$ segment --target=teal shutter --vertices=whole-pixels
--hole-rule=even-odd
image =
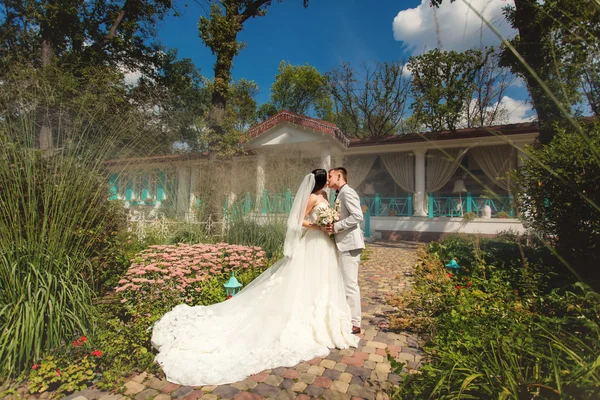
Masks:
[[[143,203],[149,196],[149,178],[147,174],[141,177],[141,199],[140,199]]]
[[[118,198],[118,175],[116,174],[111,174],[109,179],[110,185],[110,195],[109,200],[114,200]]]

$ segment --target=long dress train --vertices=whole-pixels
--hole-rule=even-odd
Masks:
[[[308,229],[303,234],[291,257],[285,257],[272,266],[231,299],[211,306],[198,306],[178,305],[154,325],[152,343],[159,352],[155,359],[163,369],[169,381],[187,386],[217,385],[236,382],[261,371],[278,367],[291,367],[303,361],[328,355],[331,348],[357,347],[359,338],[351,333],[350,311],[346,300],[334,242],[323,231]],[[306,217],[314,222],[319,209],[328,206],[319,202]]]

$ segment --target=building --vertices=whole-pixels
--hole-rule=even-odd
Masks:
[[[206,192],[222,197],[225,213],[235,211],[255,215],[281,214],[289,210],[296,187],[304,175],[315,168],[328,169],[335,166],[343,166],[349,171],[349,183],[360,193],[365,215],[364,231],[367,237],[402,238],[429,240],[451,232],[476,233],[490,235],[505,231],[524,232],[524,227],[516,216],[510,189],[510,171],[521,164],[524,146],[533,143],[538,135],[536,122],[489,127],[399,135],[381,138],[349,139],[335,124],[286,111],[282,111],[248,130],[250,140],[243,145],[248,153],[225,162],[209,160],[206,154],[193,155],[173,155],[132,160],[114,160],[106,164],[112,170],[111,181],[113,197],[125,200],[127,206],[146,205],[153,212],[169,206],[175,215],[184,216],[202,203],[202,194]],[[207,176],[218,182],[212,189],[202,188]],[[217,165],[220,171],[219,179],[215,178]]]

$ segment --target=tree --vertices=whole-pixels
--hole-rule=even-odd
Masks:
[[[273,104],[269,103],[264,103],[258,108],[257,113],[257,118],[259,121],[263,121],[269,118],[274,115],[278,112],[278,110]]]
[[[339,68],[328,73],[329,86],[334,102],[334,108],[336,115],[335,123],[344,131],[355,137],[380,137],[392,135],[398,133],[406,112],[408,96],[410,92],[410,79],[402,74],[403,64],[396,62],[377,63],[373,68],[363,63],[362,69],[363,75],[361,76],[346,62]]]
[[[598,289],[600,285],[600,271],[597,267],[600,257],[600,185],[597,178],[600,173],[600,163],[598,158],[590,155],[600,144],[600,127],[596,124],[583,125],[582,135],[559,128],[556,136],[551,143],[537,150],[530,149],[530,156],[524,162],[524,166],[515,173],[517,198],[522,211],[522,217],[535,232],[553,244],[558,252],[583,279],[588,280]]]
[[[501,101],[505,94],[507,88],[514,82],[515,78],[507,67],[502,67],[499,62],[499,55],[492,46],[482,52],[482,60],[481,67],[476,71],[474,82],[474,90],[471,101],[467,103],[465,110],[466,118],[466,127],[478,127],[494,125],[505,121],[507,117],[506,110],[502,108]]]
[[[110,0],[79,1],[73,0],[32,0],[22,1],[7,0],[0,2],[0,15],[4,16],[0,26],[0,67],[2,71],[7,71],[9,63],[16,59],[23,60],[37,67],[45,68],[55,63],[61,67],[72,71],[76,74],[90,65],[110,66],[114,68],[131,68],[145,66],[147,71],[153,71],[152,65],[156,59],[159,46],[152,41],[155,35],[155,25],[165,14],[171,6],[171,0],[157,0],[144,2],[140,0],[125,0],[124,3]],[[40,127],[39,148],[46,149],[53,147],[52,129],[47,118],[49,111],[40,105],[39,117],[43,120]]]
[[[410,58],[407,67],[412,75],[412,94],[414,101],[411,106],[415,118],[429,129],[433,131],[450,130],[456,129],[464,116],[465,107],[470,104],[475,87],[475,78],[482,65],[481,51],[470,50],[460,53],[454,51],[446,52],[435,49],[424,54]]]
[[[276,110],[280,110],[285,109],[300,114],[308,115],[314,113],[318,118],[327,120],[332,118],[332,105],[329,93],[327,89],[327,84],[326,77],[321,74],[316,68],[307,64],[303,66],[294,66],[282,60],[279,67],[278,73],[272,86],[270,99],[272,104]]]
[[[0,60],[6,62],[16,58],[28,60],[37,66],[46,66],[55,59],[64,67],[97,64],[128,67],[133,68],[156,59],[154,53],[160,48],[153,40],[156,34],[155,26],[166,14],[171,7],[171,0],[153,0],[149,1],[133,0],[118,1],[108,0],[79,1],[75,0],[28,0],[24,1],[4,0],[0,5],[0,13],[4,18],[0,25]]]
[[[150,115],[156,126],[160,126],[166,137],[186,144],[189,150],[199,150],[199,144],[197,120],[207,115],[210,105],[210,89],[207,84],[206,78],[202,76],[190,59],[177,60],[177,51],[173,50],[166,53],[162,56],[161,67],[153,73],[153,76],[142,75],[137,85],[133,87],[128,95],[133,103],[140,109]]]
[[[214,90],[212,96],[212,104],[213,108],[225,109],[231,78],[231,71],[233,67],[233,59],[244,48],[245,43],[237,41],[237,35],[243,30],[243,26],[250,18],[261,17],[267,15],[267,8],[272,4],[272,0],[218,0],[206,0],[211,3],[210,12],[210,17],[201,17],[199,23],[199,33],[202,40],[216,57],[214,68]],[[309,0],[304,0],[304,7],[308,7]]]
[[[233,125],[234,129],[241,132],[246,130],[250,125],[256,122],[256,102],[254,99],[258,92],[258,85],[253,81],[248,81],[243,78],[231,85],[229,97],[230,97],[230,105],[228,109]]]
[[[586,64],[578,61],[584,58],[586,43],[590,44],[598,41],[598,25],[599,11],[597,5],[590,1],[558,0],[514,0],[514,6],[505,7],[505,16],[519,34],[510,42],[518,54],[514,54],[509,48],[505,48],[502,55],[502,64],[511,68],[512,72],[523,78],[527,85],[538,118],[540,129],[540,142],[547,145],[552,139],[555,132],[554,123],[565,125],[566,116],[560,108],[569,112],[579,98],[581,67]],[[431,0],[430,5],[438,7],[444,0]],[[549,95],[544,86],[556,96]],[[520,60],[518,56],[522,57],[524,62]],[[532,74],[529,68],[538,76]]]

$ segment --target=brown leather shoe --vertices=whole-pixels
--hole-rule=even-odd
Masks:
[[[360,334],[361,332],[361,328],[356,326],[353,326],[352,329],[352,334]]]

